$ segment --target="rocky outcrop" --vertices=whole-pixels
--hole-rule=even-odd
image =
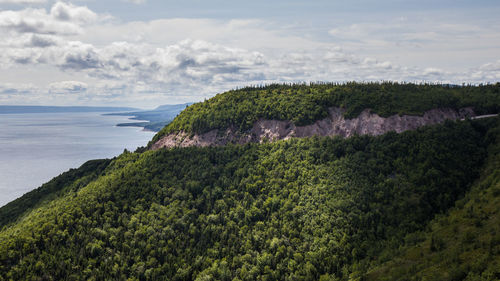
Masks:
[[[184,132],[180,132],[163,136],[160,140],[153,144],[152,149],[158,149],[164,147],[213,146],[225,145],[231,143],[238,144],[242,144],[250,142],[262,142],[266,140],[271,141],[287,139],[294,137],[327,136],[340,136],[347,137],[355,135],[380,135],[392,131],[399,133],[408,130],[412,130],[425,125],[442,123],[446,120],[455,120],[475,116],[474,111],[470,108],[465,108],[458,111],[451,109],[435,109],[427,111],[421,116],[400,115],[395,115],[385,118],[373,113],[368,109],[364,110],[358,117],[351,119],[345,119],[343,115],[344,111],[339,108],[330,108],[328,117],[306,126],[296,126],[291,121],[269,120],[258,120],[249,131],[243,133],[232,127],[220,130],[215,129],[203,134],[189,134]]]

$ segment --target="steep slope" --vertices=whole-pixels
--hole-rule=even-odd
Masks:
[[[472,188],[463,199],[459,200],[451,210],[446,214],[439,216],[430,223],[428,231],[408,236],[407,245],[396,257],[373,269],[367,274],[368,280],[500,280],[500,130],[490,132],[490,138],[496,138],[495,144],[490,147],[488,160],[480,179]]]
[[[495,196],[498,176],[496,162],[491,159],[477,182],[488,152],[494,160],[498,152],[499,117],[451,122],[446,119],[458,119],[475,114],[497,113],[500,108],[500,84],[481,86],[420,85],[388,83],[349,84],[279,85],[230,91],[189,107],[154,137],[149,147],[173,134],[191,139],[217,130],[216,139],[229,129],[236,138],[258,135],[282,141],[233,145],[227,135],[223,146],[158,149],[138,149],[135,153],[125,152],[115,159],[95,161],[60,176],[47,184],[0,209],[0,280],[334,280],[447,278],[451,276],[473,278],[480,276],[486,281],[496,277],[498,231],[496,225],[498,204]],[[438,227],[442,218],[448,218],[449,225],[456,225],[459,240],[453,240],[446,223]],[[348,138],[318,136],[330,134],[331,130],[344,133]],[[448,248],[459,255],[458,259],[446,260]],[[458,269],[452,274],[444,270],[448,265]],[[477,264],[469,261],[476,257],[482,259]],[[474,216],[472,225],[466,216]],[[432,122],[440,124],[418,127]],[[360,135],[367,132],[379,136]]]
[[[5,279],[62,280],[98,279],[131,280],[307,280],[346,278],[353,273],[364,272],[359,263],[365,259],[374,260],[382,249],[391,248],[407,234],[422,229],[434,215],[445,211],[466,192],[478,173],[486,154],[486,133],[492,125],[490,119],[446,124],[398,134],[390,133],[379,137],[327,138],[298,139],[259,145],[172,149],[123,154],[107,166],[105,174],[84,187],[72,190],[34,210],[0,232],[0,276]]]
[[[315,136],[335,136],[350,137],[354,135],[380,135],[392,131],[399,133],[404,131],[417,129],[418,127],[443,123],[447,120],[458,120],[475,116],[474,111],[470,108],[465,108],[458,111],[451,109],[435,109],[427,111],[422,116],[394,115],[385,118],[371,112],[368,109],[363,111],[358,117],[350,119],[345,119],[344,114],[345,110],[338,108],[328,108],[329,116],[324,119],[316,121],[313,124],[301,126],[297,126],[290,121],[268,120],[259,120],[255,122],[251,129],[245,132],[242,132],[233,127],[228,128],[224,130],[214,129],[206,133],[200,134],[188,134],[182,131],[178,133],[167,134],[154,143],[151,147],[152,149],[195,146],[208,146],[234,144],[243,144],[251,142],[257,142],[261,143],[267,141],[284,140],[295,137],[301,138]]]
[[[500,112],[500,84],[479,86],[423,85],[388,83],[349,83],[343,84],[277,85],[236,90],[220,94],[205,102],[192,105],[182,112],[175,120],[160,131],[149,145],[154,149],[162,147],[224,145],[228,143],[242,143],[284,139],[292,137],[308,137],[313,135],[330,136],[336,135],[345,136],[360,134],[378,135],[391,131],[399,132],[425,125],[441,123],[445,120],[454,120],[481,114],[496,113]]]
[[[72,189],[76,190],[94,180],[101,175],[111,160],[105,159],[101,160],[92,160],[85,163],[78,169],[72,169],[54,178],[40,187],[25,194],[21,197],[5,205],[0,208],[0,230],[6,225],[17,220],[20,217],[28,211],[39,206],[44,202],[50,201],[59,196],[63,196],[68,190]]]

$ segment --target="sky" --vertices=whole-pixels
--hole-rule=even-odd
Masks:
[[[396,81],[442,83],[497,83],[500,79],[500,0],[422,0],[418,1],[404,0],[266,0],[210,0],[100,0],[53,1],[49,0],[0,0],[0,104],[47,105],[109,105],[151,108],[159,105],[201,101],[221,92],[240,87],[273,83],[294,82]]]

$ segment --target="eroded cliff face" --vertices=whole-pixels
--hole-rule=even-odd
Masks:
[[[373,113],[368,109],[364,110],[357,118],[349,119],[345,119],[343,115],[344,111],[339,108],[330,108],[328,117],[306,126],[295,126],[291,121],[267,120],[260,120],[255,123],[251,130],[243,133],[234,128],[229,128],[221,130],[215,129],[203,134],[195,134],[193,135],[182,132],[167,135],[152,145],[152,149],[158,149],[164,147],[213,146],[225,145],[231,143],[238,144],[242,144],[250,142],[262,142],[265,140],[271,141],[287,139],[294,137],[327,136],[337,136],[347,137],[355,135],[380,135],[392,131],[399,133],[408,130],[412,130],[425,125],[442,123],[446,120],[455,120],[475,116],[474,111],[470,108],[465,108],[458,111],[451,109],[435,109],[425,112],[423,116],[395,115],[385,118]]]

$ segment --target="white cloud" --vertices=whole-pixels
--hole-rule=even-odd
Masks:
[[[471,70],[471,72],[467,74],[468,75],[463,77],[464,81],[469,81],[466,79],[470,79],[479,80],[484,82],[495,81],[500,81],[500,60],[497,60],[497,61],[489,63],[484,64],[477,68]]]
[[[425,68],[423,72],[424,75],[443,75],[444,73],[444,71],[440,69],[436,68]]]
[[[190,38],[196,40],[202,40],[230,47],[243,48],[259,51],[274,49],[281,52],[296,49],[313,48],[327,44],[310,40],[294,35],[288,34],[282,30],[275,30],[275,24],[259,20],[218,20],[199,18],[170,18],[147,21],[138,21],[88,26],[84,34],[78,37],[79,40],[97,45],[103,45],[123,41],[131,43],[146,43],[160,47],[172,44]]]
[[[28,8],[17,11],[10,10],[4,11],[0,11],[0,28],[8,32],[41,34],[66,35],[76,35],[82,33],[84,25],[96,22],[98,19],[98,15],[90,10],[86,7],[82,7],[76,6],[62,2],[57,2],[52,7],[50,13],[43,9]]]
[[[43,96],[43,94],[38,87],[30,83],[0,83],[0,104],[35,104],[40,101],[39,98]]]
[[[0,27],[8,31],[20,33],[54,34],[69,35],[80,34],[82,31],[81,27],[71,22],[62,22],[55,19],[43,9],[35,9],[29,8],[21,11],[4,11],[0,12]]]
[[[28,93],[33,92],[36,88],[36,86],[32,84],[28,83],[15,83],[17,84],[11,83],[4,83],[0,84],[0,93],[5,94],[11,94]]]
[[[86,83],[78,81],[59,81],[61,82],[56,82],[49,84],[50,93],[60,93],[64,94],[69,93],[74,93],[72,94],[84,92],[87,90],[88,86]]]
[[[86,7],[72,5],[72,4],[62,2],[58,2],[53,5],[50,11],[50,15],[55,19],[62,21],[67,21],[81,23],[81,24],[90,23],[96,21],[98,17],[97,14],[92,11]]]
[[[369,21],[337,26],[329,30],[332,40],[358,54],[363,56],[375,56],[381,59],[396,59],[402,64],[418,66],[424,68],[443,65],[445,70],[453,71],[454,69],[468,67],[478,63],[500,51],[500,36],[498,23],[489,23],[471,22],[466,20],[448,21],[420,16],[414,16],[410,18],[388,19],[375,22]],[[429,63],[434,63],[434,66],[429,66]]]
[[[468,39],[478,36],[478,32],[487,31],[476,25],[457,23],[453,23],[438,22],[423,18],[416,18],[411,20],[403,19],[388,20],[380,22],[365,22],[357,23],[345,26],[339,26],[329,30],[329,34],[341,40],[356,42],[360,44],[368,42],[377,42],[381,45],[402,44],[410,46],[418,46],[423,43],[438,42],[451,39],[454,40]]]
[[[25,45],[31,47],[38,47],[43,48],[56,45],[61,44],[61,41],[59,37],[47,35],[36,34],[32,34],[29,38],[29,42]]]
[[[123,0],[121,1],[128,2],[135,4],[142,4],[146,3],[146,0]]]
[[[191,100],[239,86],[276,82],[329,81],[379,81],[384,80],[407,81],[435,81],[459,83],[463,81],[474,82],[490,81],[500,78],[500,62],[487,64],[467,72],[448,72],[438,68],[405,67],[389,61],[358,57],[337,47],[319,48],[312,52],[306,50],[286,53],[276,56],[239,48],[234,48],[199,40],[184,40],[161,48],[146,44],[138,44],[126,42],[115,42],[100,48],[83,42],[58,40],[49,37],[43,38],[42,42],[50,42],[40,47],[27,47],[9,48],[5,53],[10,61],[6,65],[49,65],[76,76],[82,76],[91,82],[62,81],[50,84],[47,89],[41,91],[51,95],[80,93],[80,98],[107,103],[119,100],[124,103],[133,101],[152,100],[171,95],[185,96],[184,100]]]
[[[166,102],[199,100],[225,90],[246,85],[279,82],[328,81],[376,81],[385,80],[408,81],[436,81],[458,83],[498,81],[500,77],[500,61],[489,62],[478,67],[449,69],[440,66],[437,59],[422,60],[417,63],[406,63],[402,56],[421,58],[428,51],[431,57],[437,53],[432,48],[444,49],[446,39],[455,44],[470,39],[480,33],[494,43],[497,37],[488,29],[484,30],[476,26],[435,23],[435,29],[426,25],[422,28],[406,19],[385,23],[360,23],[330,30],[330,34],[338,42],[318,41],[296,33],[291,34],[284,28],[276,28],[274,24],[258,20],[162,19],[146,22],[132,22],[106,21],[108,16],[98,14],[85,7],[57,1],[50,10],[29,8],[18,11],[0,11],[0,103],[23,101],[23,94],[32,102],[61,104],[74,102],[85,103],[158,104],[160,99]],[[38,79],[32,69],[43,69],[43,79]],[[373,48],[371,52],[362,52],[366,46]],[[9,73],[18,71],[20,79]],[[29,68],[32,74],[23,76]],[[36,86],[28,82],[37,81]],[[419,48],[427,51],[418,53]]]

